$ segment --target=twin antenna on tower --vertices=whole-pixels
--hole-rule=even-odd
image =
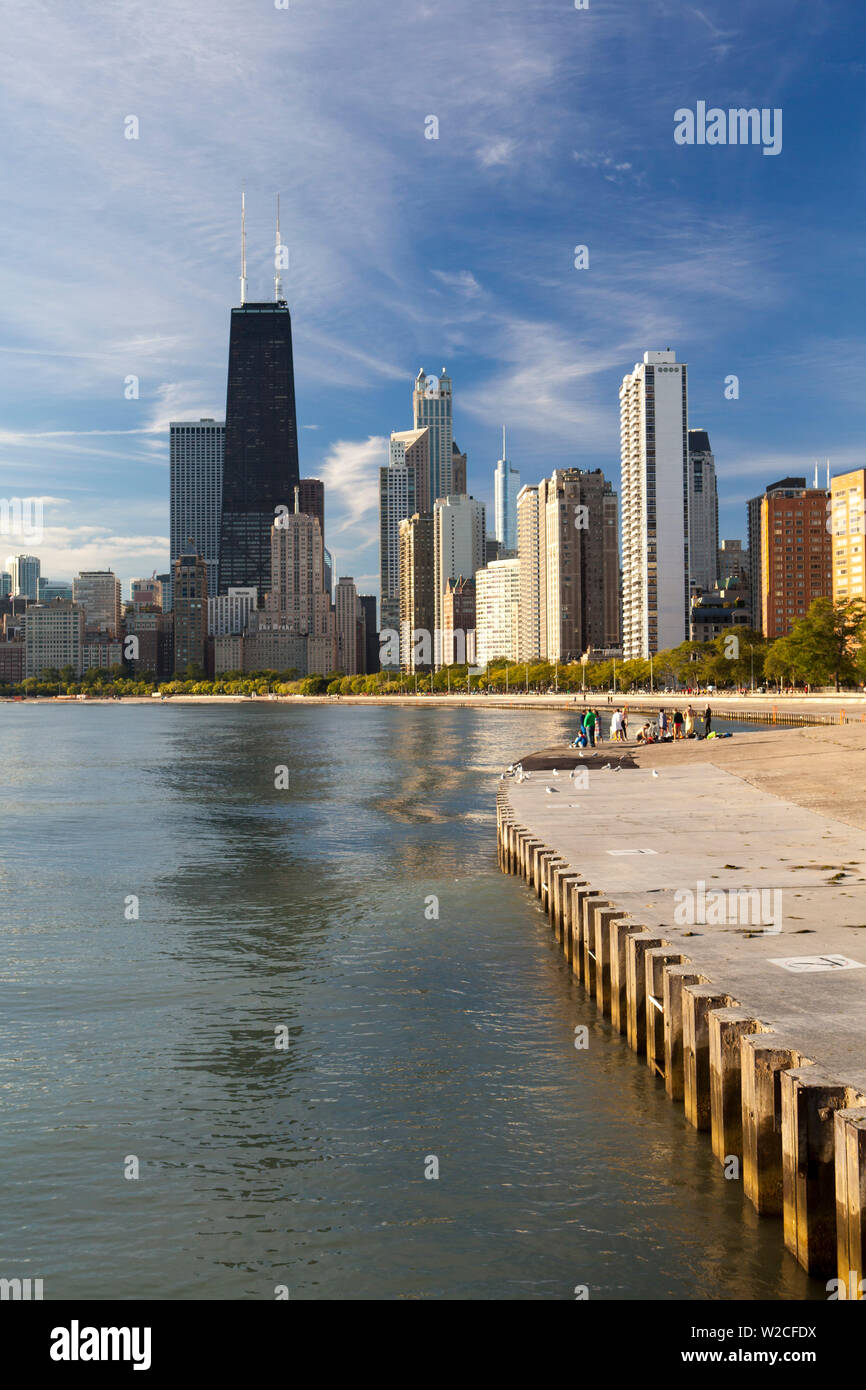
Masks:
[[[280,272],[280,255],[282,248],[280,233],[280,196],[276,194],[276,212],[274,298],[277,303],[283,302],[284,297]],[[246,249],[245,204],[245,190],[242,194],[241,217],[241,264],[240,287],[240,303],[242,307],[247,300]]]

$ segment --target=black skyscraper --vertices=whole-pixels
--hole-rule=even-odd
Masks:
[[[231,310],[218,589],[223,595],[233,586],[256,586],[260,605],[270,586],[271,531],[278,506],[294,512],[299,470],[290,311],[282,299],[275,303],[246,303]]]

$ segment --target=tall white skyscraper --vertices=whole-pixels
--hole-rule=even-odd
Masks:
[[[431,511],[436,501],[454,493],[454,465],[452,407],[452,384],[443,367],[439,377],[425,374],[422,367],[415,380],[413,394],[413,413],[415,429],[429,428],[429,465],[427,478],[418,476],[418,509],[422,514]]]
[[[223,475],[225,424],[205,417],[198,422],[170,422],[170,547],[171,573],[179,556],[193,550],[204,559],[207,572],[208,595],[217,595]]]
[[[24,554],[8,556],[5,562],[5,567],[11,577],[11,595],[16,596],[25,596],[34,600],[38,598],[38,583],[41,571],[41,563],[38,557]]]
[[[689,568],[690,586],[707,591],[715,588],[718,578],[718,500],[715,464],[707,431],[699,429],[688,429],[689,466]]]
[[[379,469],[380,564],[380,631],[399,631],[400,587],[399,559],[400,551],[400,521],[410,517],[421,509],[417,501],[418,478],[429,475],[429,430],[425,428],[391,434],[389,464]]]
[[[676,362],[675,351],[647,351],[631,373],[625,376],[619,393],[621,420],[623,608],[623,650],[625,659],[646,658],[652,653],[678,646],[688,634],[689,587],[687,366]]]
[[[517,659],[519,639],[520,568],[519,559],[512,558],[493,562],[476,573],[476,661],[480,666],[498,658]]]
[[[506,451],[506,433],[503,425],[502,436],[502,458],[498,461],[495,472],[495,537],[500,543],[502,550],[514,554],[517,550],[517,495],[520,489],[520,473],[508,461]]]
[[[520,661],[537,661],[546,648],[545,607],[541,600],[542,552],[541,541],[540,494],[539,485],[525,485],[520,490],[517,501],[518,523],[518,552],[520,580],[520,601],[518,657]]]
[[[434,578],[434,627],[436,634],[441,633],[443,626],[443,598],[447,581],[472,578],[485,562],[486,521],[484,504],[466,495],[447,497],[436,501],[433,510],[434,531],[433,542]],[[434,648],[434,663],[441,665],[441,651]]]

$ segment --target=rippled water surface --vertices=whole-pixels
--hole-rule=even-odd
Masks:
[[[280,1284],[295,1298],[573,1298],[576,1285],[588,1285],[591,1298],[825,1297],[784,1250],[778,1223],[759,1222],[699,1136],[568,975],[534,895],[496,866],[494,796],[502,765],[565,737],[574,721],[562,712],[343,706],[21,706],[1,707],[4,803],[0,832],[0,917],[3,929],[2,1046],[2,1277],[43,1277],[46,1297],[271,1299]],[[572,1046],[577,1023],[589,1025],[589,1051]],[[276,768],[288,768],[289,790],[275,789]],[[138,1181],[123,1176],[133,1155],[140,1164]],[[279,1028],[288,1028],[288,1050],[274,1048]],[[435,1155],[440,1178],[424,1178]]]

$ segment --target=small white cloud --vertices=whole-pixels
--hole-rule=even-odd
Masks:
[[[486,168],[499,166],[511,163],[515,155],[517,144],[515,140],[508,138],[503,138],[480,148],[477,156],[480,164]]]
[[[628,161],[618,161],[608,154],[599,154],[580,151],[573,151],[572,156],[575,162],[582,166],[599,173],[608,181],[616,183],[623,182],[629,177],[638,182],[642,181],[643,175],[634,173],[632,163]]]
[[[433,269],[432,274],[443,284],[462,293],[469,298],[475,298],[481,295],[482,289],[472,273],[465,270],[458,272],[447,272]]]

